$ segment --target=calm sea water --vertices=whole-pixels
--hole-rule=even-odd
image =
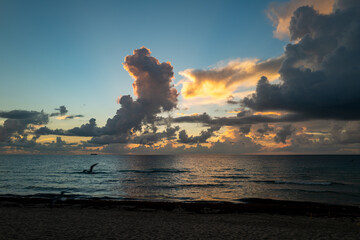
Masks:
[[[100,155],[75,156],[15,155],[8,156],[2,155],[0,159],[0,195],[33,195],[47,197],[65,191],[68,198],[80,198],[105,197],[118,199],[182,201],[197,201],[201,200],[237,202],[244,198],[267,198],[285,200],[310,201],[317,202],[356,205],[360,205],[360,156],[245,156],[223,155],[185,155],[163,156],[122,156]],[[99,163],[94,169],[94,174],[88,174],[81,172],[95,163]]]

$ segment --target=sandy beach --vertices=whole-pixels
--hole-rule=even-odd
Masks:
[[[208,208],[203,204],[197,205],[194,209],[202,208],[202,212],[185,209],[177,204],[175,208],[171,209],[166,204],[162,210],[157,204],[154,208],[149,208],[149,204],[139,204],[119,203],[112,205],[73,203],[63,203],[53,206],[32,200],[30,202],[2,200],[0,206],[0,239],[357,239],[360,235],[360,218],[356,214],[352,216],[316,216],[296,214],[272,214],[255,212],[251,213],[245,212],[222,213],[213,208]]]

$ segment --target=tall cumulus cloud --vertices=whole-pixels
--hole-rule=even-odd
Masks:
[[[142,48],[134,50],[133,55],[126,56],[123,64],[125,68],[134,79],[133,87],[135,96],[138,98],[134,100],[130,95],[122,96],[119,101],[121,107],[113,118],[108,118],[106,125],[102,129],[104,136],[97,137],[91,141],[96,142],[106,143],[126,141],[127,136],[132,133],[138,131],[142,131],[142,123],[155,123],[156,115],[164,111],[169,111],[175,109],[177,105],[178,92],[173,86],[172,81],[174,74],[172,65],[168,62],[160,63],[157,58],[152,57],[149,49],[142,47]],[[114,135],[118,137],[109,137]]]

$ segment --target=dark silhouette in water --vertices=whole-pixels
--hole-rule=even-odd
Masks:
[[[96,163],[92,165],[91,166],[89,170],[83,170],[83,173],[88,173],[89,174],[93,173],[93,168],[99,163]]]

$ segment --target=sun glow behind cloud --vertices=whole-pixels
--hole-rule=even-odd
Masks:
[[[181,93],[184,99],[200,98],[222,100],[227,98],[231,95],[235,95],[239,88],[246,88],[255,87],[256,83],[262,76],[266,75],[270,81],[278,79],[279,75],[278,71],[282,62],[283,58],[281,55],[281,57],[269,59],[265,61],[261,61],[257,59],[236,60],[228,62],[225,66],[216,67],[208,70],[187,69],[178,73],[185,78],[179,83],[183,85]]]
[[[293,0],[288,2],[282,3],[275,2],[271,4],[267,12],[268,16],[273,23],[276,28],[273,33],[276,38],[280,39],[284,39],[290,36],[289,28],[291,19],[293,13],[298,7],[305,6],[313,6],[314,9],[318,11],[322,14],[328,14],[332,12],[335,0]]]

